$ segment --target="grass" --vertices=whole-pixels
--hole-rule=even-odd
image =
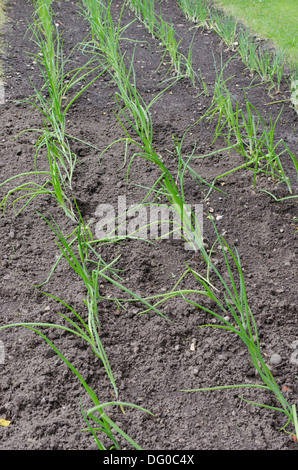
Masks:
[[[215,0],[213,3],[225,8],[231,14],[239,19],[257,35],[262,38],[271,40],[281,49],[287,52],[288,59],[294,64],[298,65],[298,35],[297,31],[298,3],[296,0]]]
[[[173,136],[175,150],[172,154],[178,166],[175,174],[168,169],[166,162],[153,145],[153,123],[149,108],[170,85],[162,91],[147,105],[138,91],[132,57],[122,54],[119,45],[127,26],[121,28],[121,19],[125,8],[123,4],[118,24],[114,23],[111,13],[111,3],[103,0],[82,0],[82,11],[92,29],[92,40],[81,45],[83,52],[91,52],[97,63],[90,71],[101,70],[100,74],[108,72],[119,90],[115,93],[116,115],[125,133],[125,137],[118,140],[133,144],[135,150],[128,164],[127,178],[133,170],[133,161],[138,157],[150,162],[160,170],[160,175],[143,200],[144,205],[150,195],[162,195],[176,210],[183,226],[185,238],[206,263],[206,276],[199,273],[189,266],[170,292],[142,298],[123,285],[115,265],[120,257],[106,264],[96,249],[102,243],[112,243],[118,239],[95,239],[80,215],[75,219],[77,226],[70,235],[64,235],[54,220],[45,220],[54,234],[61,253],[44,284],[48,282],[60,261],[64,259],[80,279],[85,288],[84,311],[80,313],[55,295],[46,294],[58,301],[69,313],[59,313],[63,324],[20,323],[1,326],[0,330],[10,327],[25,327],[40,335],[75,374],[93,401],[94,407],[81,411],[88,428],[101,451],[106,449],[102,436],[109,438],[113,449],[122,448],[115,435],[120,434],[134,449],[142,448],[109,418],[106,409],[112,406],[133,407],[147,413],[150,411],[136,405],[120,401],[116,382],[101,340],[101,310],[103,297],[99,289],[99,279],[103,278],[128,296],[125,301],[135,301],[144,305],[146,309],[143,313],[153,311],[165,318],[158,306],[176,296],[216,317],[218,324],[207,325],[234,333],[241,339],[248,351],[250,359],[263,383],[256,383],[184,390],[190,392],[206,390],[248,387],[264,389],[274,394],[279,406],[253,403],[285,414],[287,421],[283,429],[291,423],[298,436],[297,408],[286,401],[262,355],[256,321],[249,305],[240,257],[236,249],[233,251],[214,226],[216,238],[224,258],[225,275],[218,270],[204,248],[199,224],[193,215],[186,212],[185,176],[187,172],[199,183],[207,184],[211,190],[215,188],[202,179],[190,166],[194,154],[195,148],[189,156],[183,155],[183,144],[190,127],[180,140]],[[87,68],[73,70],[71,77],[64,72],[63,42],[52,26],[51,0],[34,0],[39,19],[32,28],[33,36],[41,50],[41,58],[37,55],[45,85],[42,90],[35,90],[37,102],[31,102],[45,115],[45,125],[37,145],[37,153],[43,147],[47,149],[50,171],[30,172],[10,178],[7,182],[20,176],[45,175],[49,178],[45,184],[25,183],[8,193],[1,204],[5,208],[8,197],[15,191],[24,191],[14,202],[27,198],[26,207],[36,195],[43,193],[54,194],[68,216],[73,214],[72,204],[64,192],[64,188],[72,189],[71,183],[76,157],[71,152],[65,127],[65,115],[71,105],[89,85],[73,96],[65,108],[62,101],[75,83],[89,75],[89,65],[93,63],[93,58],[87,62]],[[244,164],[217,177],[223,177],[241,168],[247,168],[256,174],[263,173],[287,184],[290,193],[291,187],[279,157],[288,152],[298,170],[297,161],[283,141],[276,139],[275,130],[280,115],[268,124],[254,106],[246,100],[243,109],[230,93],[223,77],[224,65],[217,75],[212,106],[201,119],[218,117],[214,141],[219,137],[227,138],[228,144],[244,156]],[[80,338],[91,348],[106,372],[114,389],[115,401],[102,403],[78,371],[40,329],[49,328],[61,329]],[[177,75],[173,83],[181,76],[181,65],[189,67],[188,76],[192,79],[192,43],[186,60],[179,52],[173,26],[154,13],[154,3],[143,0],[130,0],[130,4],[152,34],[163,44]],[[236,21],[230,15],[226,23],[222,23],[222,13],[212,14],[213,28],[233,50],[236,42]],[[279,61],[275,73],[271,66],[271,55],[265,54],[254,67],[248,62],[264,81],[280,72]],[[207,22],[210,12],[205,9],[205,2],[198,2],[197,8],[189,13],[190,20],[200,23],[199,11]],[[180,284],[190,275],[199,283],[200,289],[181,289]],[[210,298],[217,305],[213,310],[207,309],[199,298]],[[194,6],[192,2],[186,0],[179,2],[185,13]],[[295,106],[297,95],[296,83],[292,91]],[[49,99],[43,98],[44,89],[48,89]],[[108,299],[121,305],[123,299]],[[243,42],[243,53],[245,57],[248,50]],[[48,183],[53,186],[53,190],[47,188]],[[237,144],[230,145],[232,138]],[[112,143],[103,152],[111,147]]]

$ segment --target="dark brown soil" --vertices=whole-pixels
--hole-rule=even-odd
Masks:
[[[229,450],[284,450],[298,448],[290,435],[279,430],[285,423],[284,415],[276,411],[249,404],[239,398],[272,406],[279,405],[269,392],[251,389],[185,393],[181,389],[248,383],[261,383],[250,363],[246,348],[234,335],[219,329],[197,326],[215,321],[206,313],[177,298],[160,308],[170,321],[154,313],[140,315],[141,305],[125,302],[126,310],[119,310],[115,302],[105,300],[101,313],[101,337],[117,381],[121,401],[141,405],[155,414],[154,418],[132,408],[123,413],[113,408],[109,414],[143,449],[186,450],[220,449]],[[293,342],[298,339],[297,292],[297,238],[294,219],[297,215],[297,199],[276,202],[260,189],[266,189],[281,197],[288,195],[285,187],[277,187],[266,177],[258,177],[254,188],[252,171],[242,170],[223,179],[224,185],[218,185],[225,193],[213,191],[204,205],[204,235],[210,248],[216,238],[207,212],[210,208],[223,218],[216,223],[220,233],[225,232],[228,244],[237,246],[246,278],[249,303],[258,325],[263,355],[269,362],[273,353],[281,355],[281,362],[272,370],[277,382],[290,403],[298,403],[297,366],[291,360]],[[0,418],[11,421],[10,427],[0,427],[0,449],[96,449],[91,435],[80,430],[86,426],[81,412],[80,397],[85,410],[93,405],[76,377],[43,339],[35,333],[21,327],[8,329],[0,333],[5,352],[5,361],[0,367]],[[36,211],[47,217],[53,216],[66,235],[75,227],[51,198],[39,197],[16,218],[10,203],[5,216],[1,214],[1,291],[0,317],[1,325],[20,322],[61,322],[58,302],[44,295],[43,290],[74,306],[84,316],[84,286],[65,261],[60,264],[49,282],[41,288],[35,287],[47,278],[58,251],[52,231]],[[5,31],[6,55],[3,59],[6,76],[6,104],[0,107],[1,119],[1,181],[18,174],[33,170],[37,132],[25,133],[15,138],[21,130],[42,128],[44,118],[29,104],[16,102],[33,94],[30,78],[36,87],[42,86],[39,69],[27,52],[36,52],[35,46],[25,33],[33,11],[32,5],[25,0],[10,1],[8,5],[9,20]],[[180,46],[185,52],[194,34],[194,69],[200,68],[210,91],[209,98],[185,79],[178,82],[152,106],[155,148],[168,159],[174,148],[172,135],[181,139],[190,124],[195,122],[210,106],[215,78],[214,59],[220,68],[221,54],[224,63],[233,56],[214,33],[191,29],[175,1],[162,2],[163,14],[183,39]],[[96,222],[95,209],[101,203],[117,204],[118,196],[126,196],[129,204],[141,202],[145,192],[140,186],[152,186],[160,174],[152,164],[137,159],[132,167],[130,185],[126,185],[126,169],[118,171],[123,165],[124,143],[113,146],[98,163],[99,152],[73,140],[73,150],[79,159],[74,178],[74,192],[85,220]],[[169,240],[156,242],[154,246],[134,239],[119,244],[101,247],[101,256],[108,262],[121,255],[117,265],[128,288],[144,297],[171,290],[186,268],[185,261],[204,276],[207,268],[193,252],[184,250],[183,242]],[[125,134],[113,113],[115,88],[107,74],[84,93],[69,112],[68,133],[102,149]],[[138,89],[148,103],[165,86],[160,84],[168,67],[164,64],[156,72],[162,57],[162,49],[138,20],[127,29],[125,36],[140,42],[123,41],[122,49],[130,57],[136,46],[134,63]],[[49,328],[46,335],[79,371],[103,403],[113,399],[113,390],[105,371],[92,352],[77,337]],[[270,112],[274,119],[285,105],[276,130],[277,139],[283,138],[295,154],[298,147],[298,117],[287,102],[271,105],[267,103],[289,98],[288,84],[283,83],[281,95],[270,98],[265,84],[250,88],[246,95],[269,123]],[[65,55],[88,34],[88,24],[82,20],[75,2],[60,2],[53,4],[59,29],[65,36]],[[227,144],[220,139],[211,147],[215,124],[204,120],[194,126],[185,141],[184,152],[188,155],[196,143],[196,154],[207,154]],[[194,164],[195,170],[210,182],[218,175],[244,162],[238,154],[223,152]],[[251,79],[239,58],[232,58],[226,70],[230,91],[243,102],[243,87],[249,87]],[[186,185],[186,197],[190,204],[200,204],[207,191],[189,179]],[[99,281],[102,296],[125,296],[105,281]],[[294,168],[285,154],[284,162],[296,192]],[[218,269],[226,271],[218,250],[215,255]],[[199,288],[194,279],[188,278],[183,287]],[[77,51],[75,67],[88,59]],[[135,16],[128,9],[123,20],[125,24]],[[114,1],[114,13],[116,18],[122,4]],[[39,169],[46,169],[46,160],[38,160]],[[8,185],[0,188],[2,198],[8,190]],[[197,342],[194,352],[190,347],[193,337]],[[175,172],[175,161],[170,167]]]

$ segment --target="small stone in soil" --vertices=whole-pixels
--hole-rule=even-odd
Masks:
[[[270,359],[270,364],[273,365],[277,365],[281,363],[282,361],[282,359],[280,355],[275,353],[274,355],[273,353]]]

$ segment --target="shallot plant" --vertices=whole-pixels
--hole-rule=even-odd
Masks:
[[[150,32],[152,36],[158,39],[164,48],[164,54],[161,63],[164,63],[165,55],[168,54],[170,58],[170,70],[174,69],[177,78],[189,77],[194,87],[195,87],[200,79],[194,70],[192,62],[192,53],[193,43],[190,44],[187,55],[185,55],[178,49],[182,39],[177,40],[177,35],[172,22],[170,23],[166,22],[162,15],[161,11],[157,14],[155,11],[154,1],[142,0],[129,0],[129,4],[131,8],[137,16],[144,24]]]
[[[220,281],[215,288],[193,269],[189,267],[189,272],[195,277],[202,287],[204,292],[198,290],[197,295],[205,296],[212,300],[217,307],[212,309],[204,307],[204,301],[200,302],[181,292],[182,297],[190,304],[205,311],[215,317],[217,324],[200,325],[206,327],[218,328],[237,335],[246,347],[249,359],[255,369],[260,380],[256,383],[252,383],[225,385],[214,387],[183,390],[185,392],[194,392],[212,390],[216,390],[254,388],[268,391],[274,398],[277,404],[273,406],[262,403],[257,403],[241,398],[251,404],[279,412],[285,416],[286,421],[281,430],[285,430],[290,424],[293,428],[290,432],[294,437],[298,437],[298,426],[296,404],[290,404],[283,394],[262,354],[256,321],[249,305],[242,266],[237,249],[233,251],[224,238],[219,235],[215,227],[218,242],[221,248],[223,255],[229,282],[224,279],[212,262],[210,256],[202,250],[201,253],[214,277]],[[238,282],[235,276],[234,271],[238,274]]]
[[[199,0],[195,1],[191,0],[178,0],[178,3],[183,11],[185,15],[188,19],[194,23],[196,23],[198,27],[201,27],[205,29],[210,29],[210,8],[208,2],[205,0]]]
[[[227,87],[227,83],[232,77],[224,80],[223,73],[226,65],[222,66],[215,83],[213,101],[211,106],[204,116],[211,120],[217,117],[217,124],[213,143],[220,137],[224,137],[227,141],[229,145],[246,158],[243,164],[235,168],[233,168],[216,177],[216,180],[224,177],[232,173],[241,169],[246,168],[254,173],[254,185],[255,187],[257,175],[266,174],[271,177],[274,182],[281,183],[285,183],[289,192],[292,193],[292,188],[291,181],[284,167],[283,160],[287,154],[290,160],[293,164],[298,179],[298,163],[296,155],[291,151],[283,139],[276,140],[276,127],[282,113],[282,108],[275,121],[270,114],[268,124],[261,114],[247,99],[245,94],[245,105],[243,106],[232,96]]]
[[[9,183],[14,180],[26,177],[27,181],[23,182],[9,191],[2,201],[0,205],[5,207],[9,197],[14,195],[14,206],[25,199],[26,203],[17,211],[17,215],[36,197],[42,194],[55,197],[59,205],[72,220],[77,220],[72,205],[72,180],[77,158],[71,149],[69,138],[66,128],[66,116],[71,106],[92,83],[105,72],[104,63],[93,65],[93,57],[82,67],[67,71],[66,67],[70,61],[70,57],[65,59],[63,49],[63,40],[54,23],[50,0],[34,0],[35,12],[33,23],[29,27],[33,40],[37,46],[39,52],[32,55],[38,65],[44,83],[41,89],[37,89],[33,84],[35,95],[25,101],[39,110],[45,119],[42,129],[31,129],[22,131],[19,135],[25,132],[35,132],[38,136],[35,146],[34,170],[12,177],[1,183],[1,186]],[[38,169],[38,159],[44,149],[49,166],[49,171],[42,171]],[[96,74],[86,85],[75,91],[79,83],[87,78],[91,74]],[[45,177],[47,177],[46,181],[38,181]],[[71,137],[77,140],[83,142],[79,138]],[[34,177],[33,181],[27,178]]]
[[[153,145],[153,130],[150,109],[152,105],[168,87],[159,93],[147,106],[138,92],[132,60],[127,69],[123,57],[115,44],[108,47],[106,42],[102,45],[101,38],[103,38],[102,31],[105,26],[100,17],[96,16],[96,22],[92,0],[83,0],[87,6],[86,18],[91,22],[93,30],[93,42],[90,46],[93,52],[98,49],[100,54],[104,54],[107,59],[114,68],[110,72],[119,90],[116,94],[116,102],[118,109],[117,117],[122,126],[126,136],[120,140],[135,145],[137,150],[131,159],[128,168],[128,176],[133,162],[136,157],[141,157],[151,162],[157,166],[161,172],[161,174],[155,187],[158,185],[172,206],[176,209],[184,228],[188,242],[198,249],[201,245],[202,241],[199,226],[194,214],[189,215],[185,209],[187,205],[182,192],[178,187],[176,183],[176,178],[169,170],[164,162],[162,157],[158,154]],[[105,10],[108,18],[108,22],[111,28],[115,28],[110,10]],[[134,132],[137,138],[132,136],[127,129],[127,123]],[[118,140],[104,149],[101,156],[113,145],[120,141]],[[113,60],[117,55],[117,63]],[[118,22],[117,32],[120,28]]]

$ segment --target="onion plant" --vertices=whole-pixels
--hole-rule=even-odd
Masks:
[[[178,48],[181,42],[182,38],[178,43],[175,34],[175,30],[172,22],[171,24],[164,21],[160,15],[158,24],[155,29],[155,34],[161,42],[165,49],[165,53],[168,53],[171,59],[171,67],[174,67],[175,72],[178,77],[181,76],[182,66],[182,54],[179,53]]]
[[[58,203],[64,210],[65,214],[73,220],[77,220],[72,205],[72,178],[76,163],[76,155],[72,152],[69,140],[70,136],[66,133],[66,116],[71,106],[92,83],[106,71],[102,63],[93,67],[93,57],[84,66],[70,71],[66,71],[66,66],[70,61],[70,57],[65,58],[63,52],[63,41],[54,24],[50,0],[34,0],[35,11],[34,22],[28,27],[32,33],[32,39],[38,47],[38,53],[32,55],[40,69],[44,84],[40,90],[33,85],[35,95],[25,101],[39,110],[45,118],[43,129],[29,129],[20,133],[31,131],[39,134],[36,144],[35,162],[35,170],[25,174],[36,177],[47,175],[47,182],[41,183],[33,181],[25,182],[10,190],[1,203],[5,207],[9,196],[16,194],[14,205],[21,200],[26,199],[27,201],[18,212],[19,213],[37,196],[41,194],[49,194],[55,197]],[[46,150],[49,167],[49,171],[39,171],[37,161],[42,149]],[[97,75],[84,86],[70,96],[72,91],[80,82],[85,80],[92,73]],[[16,178],[23,178],[23,173],[7,180],[0,185],[4,185]]]
[[[235,50],[235,46],[238,44],[237,39],[237,30],[238,20],[234,18],[230,15],[225,15],[216,9],[212,8],[210,10],[210,24],[212,25],[212,29],[220,36],[223,41],[231,50]]]
[[[136,157],[142,158],[154,164],[161,172],[160,176],[145,198],[143,204],[154,190],[160,191],[167,199],[174,210],[178,213],[186,239],[197,252],[202,244],[202,237],[199,224],[194,214],[188,214],[184,191],[184,176],[186,171],[190,172],[194,178],[206,184],[209,184],[189,167],[189,163],[192,157],[192,154],[186,162],[183,158],[181,148],[185,135],[180,143],[176,140],[176,148],[178,163],[178,179],[170,172],[161,155],[159,155],[152,143],[153,130],[151,117],[149,111],[149,105],[146,109],[149,114],[147,114],[150,125],[149,139],[143,131],[143,127],[138,115],[136,120],[131,119],[135,103],[139,103],[139,98],[136,85],[133,89],[134,102],[130,100],[125,102],[125,107],[121,106],[121,102],[117,102],[119,111],[117,116],[126,134],[126,138],[121,139],[134,145],[137,149],[130,160],[127,171],[127,178],[129,178],[131,167]],[[130,127],[138,138],[138,140],[129,132],[125,123],[129,124]],[[102,153],[99,158],[113,145],[120,140],[109,145]],[[120,98],[123,99],[123,94]]]
[[[132,138],[128,132],[122,121],[123,128],[127,133],[127,141],[139,149],[133,155],[128,165],[127,174],[127,180],[129,180],[132,165],[135,158],[142,158],[155,164],[161,174],[151,187],[135,184],[137,186],[148,191],[140,204],[132,207],[122,214],[120,214],[113,221],[111,232],[107,236],[107,240],[116,241],[126,238],[134,238],[148,241],[146,237],[142,238],[144,233],[151,232],[152,226],[165,224],[168,227],[169,231],[162,230],[162,234],[158,237],[154,236],[155,240],[161,239],[167,237],[172,234],[179,233],[178,238],[182,238],[187,244],[187,248],[194,249],[197,253],[202,245],[202,228],[201,223],[196,214],[187,203],[185,191],[185,176],[190,175],[193,179],[203,190],[207,187],[222,192],[222,190],[209,183],[203,178],[192,168],[191,164],[192,158],[199,158],[194,156],[196,145],[189,156],[183,153],[183,143],[188,132],[192,126],[185,132],[181,140],[173,136],[175,151],[170,153],[172,159],[177,162],[177,166],[176,175],[168,169],[161,155],[157,154],[156,150],[144,140],[140,143]],[[160,221],[155,218],[147,224],[147,217],[145,225],[140,225],[132,231],[124,236],[119,236],[119,232],[131,212],[138,211],[143,208],[147,209],[148,207],[163,211],[164,208],[166,215],[164,219]],[[169,208],[172,213],[176,213],[177,217],[173,216],[173,220],[168,220],[168,212]],[[150,202],[150,198],[159,201],[162,199],[167,203],[157,202]],[[111,143],[103,152],[104,153],[115,143]],[[126,115],[126,120],[130,119]],[[132,121],[130,126],[133,127]]]
[[[154,148],[151,141],[145,138],[144,134],[141,133],[140,126],[135,124],[127,113],[125,108],[123,109],[119,107],[120,116],[118,118],[126,134],[125,140],[133,145],[138,149],[132,156],[128,166],[127,174],[127,178],[129,178],[131,167],[136,157],[142,158],[154,164],[160,170],[161,174],[157,181],[149,191],[143,202],[143,204],[152,192],[156,191],[161,192],[167,199],[172,207],[177,213],[181,222],[181,226],[185,234],[185,239],[193,248],[196,251],[202,246],[202,238],[200,226],[193,212],[188,213],[184,192],[184,177],[186,171],[190,171],[193,176],[198,180],[204,183],[209,184],[194,171],[189,167],[189,160],[184,162],[181,152],[181,148],[176,141],[176,146],[178,161],[178,171],[179,185],[176,177],[172,174],[161,157]],[[140,142],[131,136],[121,118],[125,117],[125,120],[140,138]],[[115,143],[115,141],[102,151],[101,156]]]
[[[219,281],[219,287],[216,283],[217,289],[211,287],[209,283],[200,275],[191,268],[189,268],[189,272],[196,278],[205,291],[197,293],[209,298],[216,304],[216,308],[210,309],[204,306],[204,302],[201,303],[188,297],[182,292],[181,295],[190,304],[209,313],[216,318],[219,324],[213,324],[203,325],[199,327],[208,327],[219,328],[235,334],[240,338],[248,350],[250,361],[253,365],[263,383],[257,383],[230,385],[225,385],[207,388],[200,388],[183,391],[188,392],[242,388],[255,388],[268,391],[273,394],[278,406],[271,406],[242,399],[248,403],[276,411],[280,412],[285,415],[286,422],[282,429],[285,430],[290,423],[292,427],[291,435],[298,436],[298,425],[296,411],[296,404],[290,404],[284,396],[262,354],[259,339],[258,331],[256,322],[252,312],[249,306],[244,277],[239,255],[236,248],[232,250],[225,239],[216,230],[217,240],[220,244],[228,274],[229,286],[212,262],[209,256],[202,250],[202,255],[206,262],[208,267]],[[238,276],[238,284],[233,271],[233,266]],[[224,301],[220,298],[223,297]]]
[[[93,402],[93,407],[86,412],[82,409],[83,416],[88,425],[87,431],[91,432],[97,445],[100,450],[113,450],[111,449],[121,450],[121,446],[117,434],[129,444],[137,450],[141,450],[141,447],[110,418],[106,410],[108,407],[119,407],[124,413],[124,407],[132,407],[152,415],[152,413],[144,408],[137,405],[117,400],[109,402],[101,402],[96,393],[87,383],[79,371],[75,367],[57,347],[50,340],[40,329],[47,328],[56,328],[61,329],[68,333],[73,334],[90,343],[90,338],[88,334],[88,327],[79,316],[79,320],[83,325],[86,331],[64,315],[59,314],[68,320],[72,328],[65,327],[58,324],[34,323],[19,323],[2,326],[0,326],[0,331],[8,328],[17,327],[23,327],[36,333],[46,341],[46,342],[65,363],[76,376],[86,391],[89,397]],[[70,307],[64,304],[67,307],[77,316],[79,315]],[[107,439],[109,443],[108,448],[102,438]]]
[[[281,113],[280,113],[275,122],[270,115],[270,125],[267,125],[258,111],[248,102],[246,103],[247,115],[243,110],[239,108],[239,103],[237,102],[236,110],[233,116],[235,123],[235,128],[229,128],[226,137],[229,142],[231,141],[231,133],[236,137],[236,144],[230,146],[246,158],[244,163],[217,176],[214,182],[244,168],[254,172],[254,188],[257,176],[263,173],[271,177],[274,182],[279,183],[285,183],[290,193],[292,193],[291,183],[290,179],[287,175],[282,162],[281,157],[287,154],[294,165],[298,180],[298,164],[296,156],[290,150],[286,143],[282,139],[275,141],[275,129]],[[226,123],[226,120],[220,129],[220,135],[224,136],[223,128]],[[256,114],[250,113],[252,108]],[[218,132],[216,138],[219,134]]]
[[[53,21],[53,13],[51,9],[49,0],[34,0],[34,4],[36,9],[36,17],[33,24],[30,27],[33,39],[40,51],[34,57],[40,68],[44,82],[44,85],[40,91],[35,88],[35,101],[28,101],[43,113],[45,120],[44,128],[38,141],[37,149],[38,151],[51,140],[56,151],[57,163],[61,184],[68,187],[71,191],[73,173],[76,162],[76,157],[71,150],[66,130],[66,116],[71,106],[94,81],[105,72],[101,64],[92,67],[93,59],[91,59],[82,67],[67,72],[66,67],[73,53],[73,50],[68,58],[64,58],[63,47],[63,41]],[[100,73],[71,97],[70,94],[73,88],[79,83],[85,80],[90,74],[98,71]],[[43,95],[46,90],[47,94]],[[65,99],[66,105],[63,104]]]
[[[85,44],[85,46],[90,52],[93,46],[97,53],[97,61],[99,57],[98,52],[100,50],[103,56],[108,62],[109,69],[114,71],[115,82],[117,81],[118,75],[121,70],[122,65],[118,63],[121,58],[120,47],[120,41],[127,28],[137,20],[133,20],[126,25],[122,27],[122,17],[125,11],[125,4],[122,6],[117,24],[113,19],[111,9],[112,2],[106,2],[103,0],[82,0],[81,12],[82,16],[86,18],[90,25],[92,37],[92,41]]]
[[[257,53],[256,55],[255,53],[255,70],[263,82],[270,80],[272,80],[275,71],[272,67],[273,52],[268,50],[266,47],[263,51],[259,46]]]
[[[292,76],[291,83],[291,100],[293,107],[297,114],[298,114],[298,71],[296,74]]]
[[[124,124],[119,118],[120,121],[127,135],[128,142],[134,145],[138,150],[133,155],[129,163],[127,172],[128,178],[131,167],[135,158],[142,158],[154,164],[159,169],[161,174],[156,182],[149,191],[144,201],[148,198],[150,194],[156,190],[164,195],[169,202],[171,207],[177,212],[186,240],[195,251],[198,251],[202,245],[202,237],[200,225],[195,215],[192,211],[188,212],[188,205],[185,199],[184,191],[183,187],[185,171],[189,170],[197,179],[206,183],[195,171],[190,169],[188,162],[183,161],[181,154],[178,152],[178,172],[179,184],[176,177],[172,174],[164,162],[162,158],[148,141],[144,140],[139,142],[130,135]],[[132,128],[134,124],[124,112],[121,112]],[[134,128],[136,132],[139,130]],[[176,147],[179,151],[179,146]]]
[[[273,58],[272,69],[271,74],[272,82],[274,77],[274,79],[276,91],[275,92],[276,94],[281,93],[281,85],[282,79],[284,76],[286,61],[285,59],[286,51],[282,50],[279,50],[274,52]]]
[[[93,52],[98,48],[100,53],[104,53],[113,68],[110,72],[119,90],[116,94],[116,103],[118,107],[118,118],[126,134],[126,138],[119,139],[134,144],[138,149],[131,159],[128,169],[128,175],[133,161],[138,156],[144,158],[158,166],[161,171],[161,175],[158,181],[160,187],[168,199],[172,206],[176,208],[181,220],[189,242],[196,250],[201,246],[202,242],[201,234],[196,220],[185,211],[186,204],[183,194],[180,193],[174,177],[164,163],[162,158],[156,151],[153,146],[153,134],[152,121],[150,113],[150,108],[154,102],[158,99],[162,92],[153,99],[149,105],[145,105],[137,89],[132,60],[128,69],[125,67],[124,58],[115,46],[107,46],[106,42],[102,45],[100,39],[102,30],[105,26],[102,22],[102,18],[95,15],[92,0],[84,0],[88,10],[86,16],[92,24],[93,32],[93,39],[94,43],[90,45]],[[111,28],[114,28],[110,8],[104,10],[108,16],[108,21]],[[131,136],[126,128],[123,118],[130,126],[139,140]],[[101,156],[116,142],[113,142],[102,152]],[[118,22],[117,31],[121,30]],[[112,50],[112,56],[110,60],[110,50]],[[114,60],[117,54],[117,64]]]
[[[210,390],[219,390],[243,388],[251,388],[265,390],[272,394],[277,402],[277,406],[271,406],[261,403],[257,403],[242,399],[251,404],[280,412],[285,415],[286,423],[281,429],[285,430],[291,423],[292,427],[291,434],[298,436],[298,426],[296,412],[296,404],[289,403],[280,389],[273,375],[262,354],[256,320],[250,307],[245,282],[244,274],[239,254],[236,248],[232,250],[223,236],[219,234],[213,221],[216,238],[215,242],[220,248],[226,270],[225,275],[219,271],[212,261],[212,253],[207,253],[203,245],[199,252],[206,263],[206,273],[205,277],[189,265],[171,291],[145,298],[149,302],[155,301],[154,306],[160,308],[161,304],[173,298],[181,297],[189,304],[208,313],[216,319],[216,324],[213,323],[199,326],[200,328],[207,327],[218,328],[234,334],[238,336],[247,350],[249,359],[256,371],[259,379],[254,383],[224,385],[206,388],[184,389],[183,392],[194,392]],[[201,289],[189,289],[186,284],[189,276],[196,279]],[[204,298],[211,299],[214,305],[212,309],[206,306]],[[150,310],[146,310],[140,313],[145,313]]]
[[[227,88],[227,82],[234,77],[229,77],[228,79],[224,79],[224,73],[225,69],[232,58],[228,60],[226,64],[224,64],[221,56],[221,65],[219,73],[214,59],[215,70],[216,72],[216,78],[214,86],[214,92],[211,106],[205,115],[211,121],[214,117],[214,116],[218,115],[218,121],[217,126],[215,132],[215,137],[212,143],[213,144],[221,133],[224,126],[228,127],[228,141],[233,133],[232,132],[236,125],[235,113],[234,108],[236,100],[234,98]],[[236,108],[238,104],[236,101]]]
[[[255,68],[255,56],[257,51],[258,45],[254,37],[250,33],[248,29],[241,28],[238,35],[238,51],[241,57],[242,61],[246,66],[250,72],[253,72]]]
[[[262,49],[257,39],[251,34],[249,30],[241,28],[238,34],[238,51],[243,62],[249,70],[251,74],[257,74],[260,78],[262,82],[270,82],[269,93],[273,88],[276,89],[276,93],[280,93],[281,82],[284,75],[285,59],[286,51],[282,50],[270,51],[268,48]]]
[[[7,203],[11,196],[14,196],[13,207],[25,199],[26,201],[19,209],[15,211],[17,217],[38,195],[50,195],[56,199],[59,205],[64,211],[67,216],[73,220],[76,220],[71,199],[67,196],[63,182],[63,179],[61,182],[61,171],[58,163],[60,155],[55,141],[53,141],[46,135],[42,137],[47,148],[47,152],[49,167],[49,171],[35,171],[19,174],[8,179],[0,184],[0,187],[8,184],[15,179],[22,179],[33,176],[36,177],[46,176],[47,180],[43,183],[39,183],[35,181],[27,181],[9,190],[0,203],[0,208],[3,208],[3,213],[5,214]]]
[[[94,238],[89,227],[85,225],[80,214],[80,221],[78,226],[73,233],[74,237],[72,241],[67,240],[69,237],[64,235],[55,221],[49,221],[44,218],[55,234],[57,238],[57,244],[61,252],[63,258],[66,258],[67,262],[83,281],[88,293],[87,301],[85,302],[88,307],[90,322],[99,326],[98,311],[98,306],[95,299],[100,303],[100,295],[98,289],[98,278],[100,277],[106,280],[138,301],[142,303],[142,298],[123,285],[121,277],[117,275],[117,270],[114,269],[114,265],[118,262],[120,256],[108,264],[104,262],[99,254],[94,247],[110,241],[108,238],[98,239]],[[96,266],[90,272],[89,265]],[[153,309],[158,314],[163,316],[159,310]],[[144,303],[149,307],[151,306],[145,301]],[[76,248],[72,247],[76,244]]]
[[[142,0],[129,0],[129,4],[131,8],[148,29],[153,37],[158,38],[161,44],[164,48],[164,54],[161,63],[163,62],[166,54],[170,55],[171,64],[170,71],[173,67],[177,78],[189,77],[194,87],[199,79],[193,68],[192,63],[192,49],[193,45],[191,42],[187,56],[187,57],[179,51],[179,46],[182,40],[177,41],[176,34],[172,21],[169,25],[164,19],[161,12],[158,14],[155,12],[154,1]]]
[[[76,161],[76,157],[71,151],[66,130],[66,116],[71,106],[94,81],[105,72],[105,69],[101,70],[103,64],[92,66],[93,58],[88,61],[83,67],[68,71],[66,71],[66,66],[70,61],[75,48],[67,59],[64,57],[63,48],[63,41],[61,37],[53,23],[53,15],[50,9],[46,9],[45,13],[43,0],[36,0],[35,5],[37,9],[38,16],[30,27],[32,34],[32,38],[40,51],[33,56],[40,69],[44,84],[40,91],[33,84],[35,92],[34,100],[27,100],[34,106],[41,111],[45,118],[44,135],[49,136],[59,144],[60,148],[60,157],[59,164],[70,189],[72,185],[72,177]],[[99,74],[77,92],[71,96],[71,92],[74,87],[81,82],[86,80],[87,76],[99,70]],[[42,149],[42,138],[38,143],[38,150]],[[42,5],[38,7],[38,2]]]
[[[153,134],[151,116],[149,110],[151,106],[160,95],[159,95],[147,106],[136,89],[136,82],[133,64],[134,54],[131,59],[127,59],[122,55],[119,47],[119,43],[121,36],[127,27],[121,28],[121,20],[124,8],[122,8],[119,21],[116,25],[112,18],[110,4],[107,6],[101,2],[95,2],[92,0],[84,0],[87,9],[81,11],[90,23],[92,30],[92,41],[87,42],[84,46],[84,50],[96,55],[100,61],[103,56],[108,64],[108,70],[113,81],[118,87],[115,98],[120,107],[124,104],[130,115],[143,138],[152,144]]]
[[[246,168],[254,173],[254,185],[255,187],[257,175],[263,173],[268,175],[276,182],[281,183],[285,183],[290,193],[292,192],[291,183],[290,178],[286,174],[281,157],[287,154],[294,165],[298,180],[298,164],[296,156],[292,153],[283,139],[276,140],[276,127],[282,113],[282,109],[274,122],[270,114],[270,124],[268,124],[257,109],[249,102],[245,95],[245,108],[243,109],[238,101],[233,98],[227,87],[227,83],[229,79],[224,80],[223,73],[227,63],[221,69],[219,74],[216,69],[217,78],[215,84],[212,105],[204,116],[211,120],[216,116],[218,118],[213,144],[220,136],[225,138],[230,146],[231,146],[245,158],[245,162],[241,165],[217,176],[215,180],[222,178],[240,169]]]

